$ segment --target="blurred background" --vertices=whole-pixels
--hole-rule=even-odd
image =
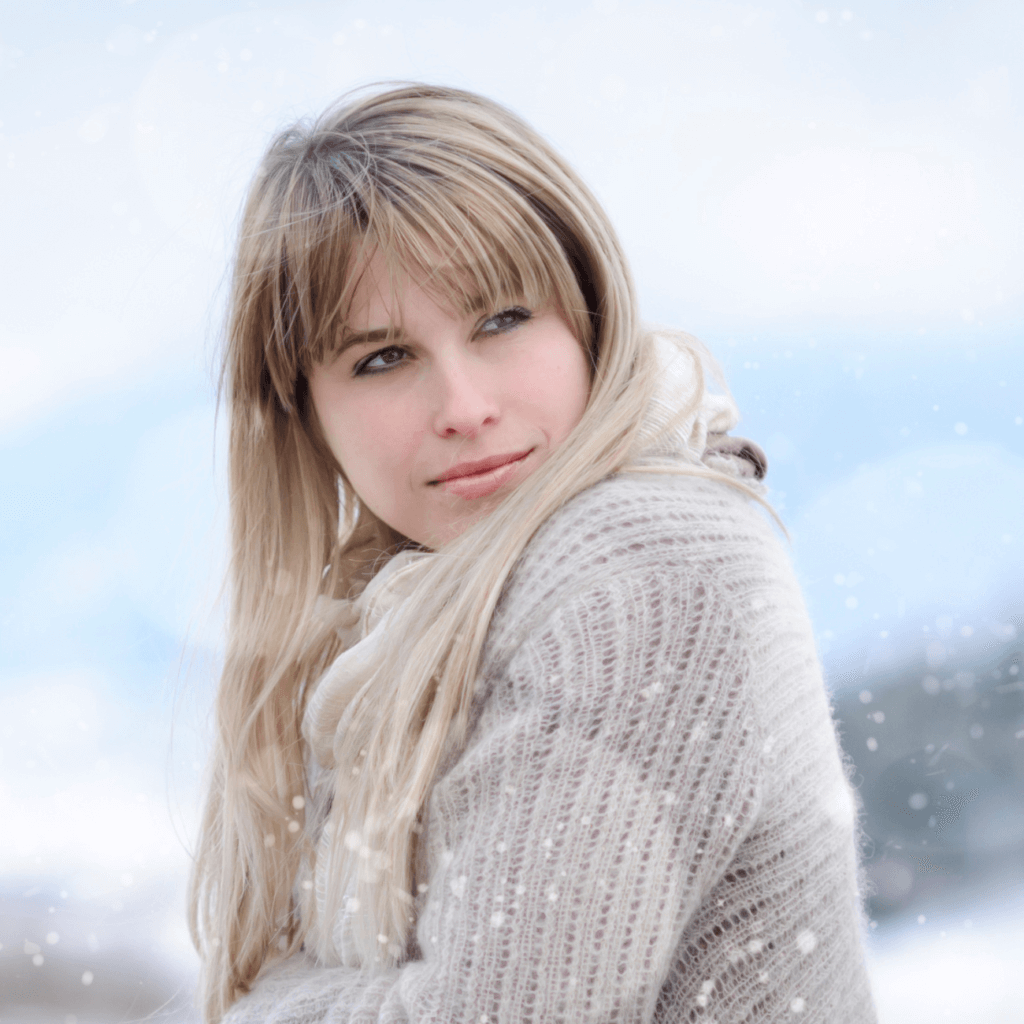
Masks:
[[[1020,1021],[1019,968],[1024,959],[1024,252],[1022,248],[1024,10],[1018,2],[869,1],[849,5],[794,2],[552,2],[520,5],[390,0],[280,4],[203,0],[2,1],[0,21],[0,1021],[76,1024],[156,1018],[189,1022],[196,963],[184,927],[184,896],[217,662],[225,520],[223,422],[215,420],[215,370],[229,256],[243,189],[272,131],[365,82],[408,78],[474,88],[524,115],[570,159],[606,206],[631,258],[646,318],[696,332],[720,359],[744,417],[738,432],[764,444],[772,499],[789,527],[844,745],[855,764],[869,838],[869,964],[882,1024]]]

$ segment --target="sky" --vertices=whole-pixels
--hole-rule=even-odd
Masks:
[[[631,262],[645,318],[695,332],[721,361],[743,417],[738,430],[768,450],[770,498],[784,519],[830,682],[853,687],[859,667],[969,650],[992,651],[1016,638],[1024,602],[1024,256],[1023,7],[1011,2],[732,3],[562,2],[517,6],[454,2],[231,3],[220,0],[3,3],[0,11],[0,513],[0,809],[21,837],[0,851],[0,875],[56,877],[73,850],[81,893],[109,894],[130,878],[180,876],[200,772],[224,558],[223,418],[215,419],[216,370],[233,238],[245,186],[273,132],[370,81],[414,79],[471,88],[508,105],[538,128],[573,164],[607,209]],[[150,807],[145,825],[125,805]]]

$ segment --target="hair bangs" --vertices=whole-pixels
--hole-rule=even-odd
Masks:
[[[469,182],[440,174],[435,168],[377,159],[373,175],[363,175],[333,207],[322,225],[317,254],[312,254],[310,269],[331,268],[323,281],[321,325],[304,358],[314,361],[326,360],[342,336],[354,293],[371,257],[379,251],[394,286],[403,276],[435,295],[440,304],[465,315],[494,310],[519,301],[537,307],[553,302],[564,316],[580,343],[589,349],[591,342],[590,320],[580,285],[563,247],[542,216],[520,192],[496,175],[479,173]]]
[[[328,182],[329,196],[314,214],[293,217],[284,229],[289,260],[283,285],[292,295],[298,314],[291,338],[290,353],[294,359],[292,381],[298,368],[308,373],[310,366],[327,359],[339,341],[353,296],[364,268],[374,248],[373,234],[367,227],[373,204],[372,190],[353,187],[339,188],[337,182]]]

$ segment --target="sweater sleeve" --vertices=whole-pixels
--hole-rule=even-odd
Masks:
[[[563,602],[527,635],[499,677],[492,681],[467,749],[431,793],[427,823],[428,890],[416,926],[421,958],[370,980],[355,969],[288,963],[269,972],[228,1014],[228,1024],[375,1021],[414,1022],[650,1022],[687,923],[722,876],[757,817],[763,786],[763,741],[751,694],[749,652],[729,599],[679,568],[660,567],[604,579]]]

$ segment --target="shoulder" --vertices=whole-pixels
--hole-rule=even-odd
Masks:
[[[706,583],[736,584],[737,571],[757,572],[765,557],[781,549],[764,510],[740,491],[722,481],[687,474],[623,473],[611,476],[575,496],[545,522],[530,541],[510,577],[510,593],[521,589],[538,590],[565,597],[574,589],[590,586],[598,580],[655,568],[698,575]]]
[[[749,606],[753,590],[770,578],[784,583],[791,574],[786,557],[763,510],[741,492],[721,481],[683,474],[625,473],[612,475],[573,497],[542,524],[511,571],[490,626],[489,654],[501,660],[530,632],[556,610],[590,589],[633,585],[642,579],[688,588],[695,584],[722,594],[739,610]]]

